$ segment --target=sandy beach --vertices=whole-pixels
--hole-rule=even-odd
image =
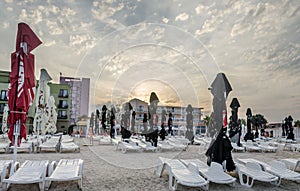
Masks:
[[[99,145],[96,141],[93,146],[82,146],[90,141],[84,138],[75,138],[75,142],[81,145],[80,153],[57,153],[53,152],[31,153],[18,153],[17,160],[21,163],[27,160],[41,160],[58,161],[63,158],[70,159],[80,158],[84,160],[84,168],[83,191],[130,190],[134,191],[151,190],[168,190],[168,175],[164,173],[161,178],[155,176],[154,172],[159,156],[171,158],[185,159],[192,158],[198,158],[206,163],[206,158],[204,154],[206,150],[198,145],[190,145],[186,151],[164,151],[155,153],[153,152],[142,152],[130,151],[124,154],[120,151],[116,151],[112,145],[103,144]],[[280,186],[277,187],[267,183],[255,182],[252,188],[248,188],[241,186],[238,181],[235,187],[231,187],[227,185],[221,185],[210,183],[209,190],[214,190],[219,191],[223,190],[250,191],[259,190],[270,191],[272,190],[281,191],[292,190],[290,191],[300,190],[300,184],[292,181],[283,180]],[[235,161],[239,158],[254,158],[262,161],[267,162],[273,159],[292,158],[300,158],[300,152],[284,151],[278,151],[275,153],[241,152],[233,152],[232,155]],[[53,182],[49,190],[52,191],[74,191],[78,190],[76,181],[68,182]],[[29,185],[10,185],[9,191],[39,190],[37,184]],[[0,153],[1,159],[12,159],[14,154],[10,154]],[[202,190],[200,189],[188,188],[180,185],[177,190]]]

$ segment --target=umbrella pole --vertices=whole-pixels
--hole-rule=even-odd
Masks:
[[[15,125],[14,130],[14,153],[13,160],[13,164],[15,164],[17,156],[17,151],[18,141],[18,137],[20,133],[20,120],[18,120]]]
[[[39,135],[39,131],[41,123],[39,122],[38,122],[37,135],[37,146],[39,147],[40,142]]]

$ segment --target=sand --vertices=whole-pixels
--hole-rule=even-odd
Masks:
[[[124,154],[120,151],[116,151],[112,145],[103,144],[99,145],[96,141],[93,146],[82,146],[90,141],[84,138],[75,138],[75,142],[79,143],[81,147],[80,153],[57,153],[53,152],[31,153],[18,153],[17,160],[21,163],[27,160],[41,160],[58,161],[63,158],[70,159],[80,158],[84,160],[83,190],[88,191],[125,190],[139,191],[168,190],[168,175],[164,174],[160,178],[155,176],[154,171],[159,156],[173,158],[185,159],[192,158],[198,158],[206,163],[206,158],[204,154],[206,150],[198,145],[190,145],[186,151],[166,151],[154,153],[155,152],[142,152],[130,151]],[[270,191],[272,190],[281,191],[292,190],[290,191],[300,190],[300,184],[292,181],[283,180],[280,186],[277,187],[267,183],[255,182],[252,188],[247,188],[240,185],[237,179],[237,183],[235,187],[210,183],[209,190],[224,191],[230,190],[239,191],[253,191],[259,190]],[[247,152],[240,153],[234,152],[232,154],[234,161],[238,158],[254,158],[262,161],[267,162],[273,159],[292,158],[300,158],[300,152],[284,151],[278,151],[275,153],[269,153]],[[78,191],[76,180],[67,182],[52,182],[49,191]],[[29,185],[10,185],[9,191],[39,190],[37,184]],[[0,153],[1,159],[12,159],[14,154],[10,154]],[[180,185],[177,190],[200,190],[202,189],[188,188]]]

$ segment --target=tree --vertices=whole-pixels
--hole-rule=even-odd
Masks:
[[[210,122],[210,116],[206,115],[203,119],[205,126],[206,124],[207,128]]]
[[[268,122],[262,114],[257,114],[253,116],[252,117],[252,124],[256,127],[262,128],[265,127],[265,126]]]
[[[296,120],[294,123],[294,127],[300,127],[300,120]]]
[[[268,123],[264,116],[261,114],[257,114],[253,116],[252,117],[252,123],[254,126],[256,131],[255,134],[255,138],[258,138],[259,136],[258,130],[261,129],[261,134],[265,133],[264,132],[264,128],[265,128],[267,123]]]
[[[247,126],[246,125],[246,119],[242,118],[239,120],[241,121],[241,125]]]

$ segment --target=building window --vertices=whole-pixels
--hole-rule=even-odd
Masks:
[[[59,103],[58,108],[68,108],[67,100],[59,100]]]
[[[139,105],[138,111],[141,112],[144,110],[144,106],[143,105]]]
[[[7,101],[7,92],[9,91],[5,90],[1,90],[1,96],[0,100],[5,101]]]
[[[59,97],[63,98],[67,98],[68,96],[68,91],[65,89],[60,89],[59,93]]]
[[[7,104],[3,103],[0,103],[0,113],[3,114],[5,105]],[[1,120],[1,122],[2,122],[2,121]]]
[[[61,119],[67,119],[67,111],[65,110],[59,110],[58,113],[58,118]]]

